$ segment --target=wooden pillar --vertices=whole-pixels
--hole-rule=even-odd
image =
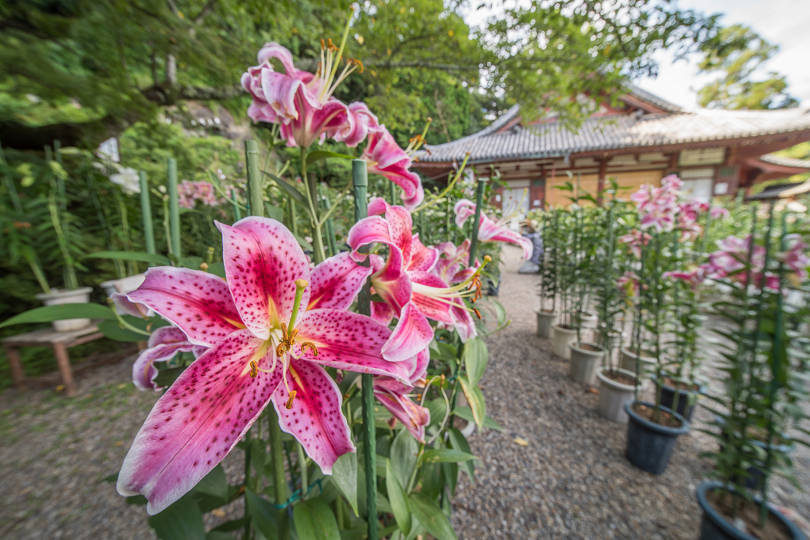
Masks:
[[[602,207],[603,201],[603,192],[605,188],[606,176],[606,171],[608,159],[603,157],[599,162],[598,174],[597,183],[597,204]]]

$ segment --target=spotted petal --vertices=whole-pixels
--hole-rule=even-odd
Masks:
[[[390,337],[382,349],[383,357],[392,362],[399,362],[406,359],[413,358],[421,351],[427,347],[433,338],[433,330],[427,319],[412,303],[408,303],[401,310],[398,323]]]
[[[238,330],[189,366],[155,405],[137,435],[125,459],[118,477],[117,490],[122,495],[143,494],[148,500],[147,513],[156,514],[184,495],[227,455],[264,409],[280,380],[280,369],[270,373],[261,372],[254,378],[250,376],[249,361],[258,355],[260,367],[269,368],[273,359],[269,355],[261,357],[262,343],[245,330]]]
[[[421,272],[413,271],[408,273],[412,283],[412,302],[419,311],[428,318],[445,323],[453,323],[453,319],[451,315],[451,307],[447,299],[441,298],[442,294],[441,290],[448,287],[446,283],[439,277],[427,272]],[[436,291],[432,295],[431,291]]]
[[[208,347],[214,346],[236,329],[242,327],[240,317],[232,300],[231,294],[225,281],[215,275],[200,271],[173,267],[156,267],[148,270],[144,281],[140,287],[126,296],[132,302],[143,304],[173,323],[185,333],[191,343]]]
[[[430,422],[430,414],[429,410],[413,402],[407,395],[408,388],[398,384],[394,381],[386,380],[381,378],[374,381],[374,394],[377,399],[393,416],[399,420],[418,441],[424,442],[425,428]]]
[[[416,353],[404,358],[405,362],[390,362],[383,358],[382,349],[392,333],[387,327],[364,315],[331,309],[319,309],[306,312],[296,328],[299,332],[299,340],[294,349],[295,357],[338,369],[356,372],[390,376],[406,382],[413,368],[413,357]],[[317,354],[308,347],[302,348],[300,344],[307,341],[313,342],[317,349]]]
[[[310,280],[309,261],[290,231],[277,220],[259,217],[248,217],[231,226],[216,222],[223,237],[223,256],[226,274],[233,300],[244,324],[259,339],[269,339],[269,328],[288,322],[294,302],[296,290],[295,281],[299,279]],[[309,290],[305,289],[301,302],[304,307],[309,304]]]
[[[348,425],[341,411],[341,394],[339,388],[323,369],[314,363],[292,359],[289,365],[287,379],[290,389],[296,392],[294,400],[289,404],[289,392],[284,383],[279,384],[272,397],[282,430],[294,436],[302,445],[308,454],[320,467],[325,474],[331,474],[332,466],[341,455],[355,450]]]
[[[366,280],[371,274],[372,270],[371,266],[363,266],[354,261],[350,253],[342,253],[327,259],[315,267],[312,273],[310,285],[310,300],[308,309],[326,308],[346,310],[350,307]]]
[[[153,382],[158,373],[153,363],[167,361],[174,357],[178,352],[191,351],[195,348],[188,340],[185,334],[178,328],[169,326],[156,329],[150,337],[147,349],[141,352],[133,365],[132,371],[133,383],[141,390],[157,390],[161,389]]]

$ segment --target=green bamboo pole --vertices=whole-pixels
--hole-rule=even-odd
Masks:
[[[338,249],[334,229],[334,225],[331,217],[326,219],[324,226],[324,231],[326,236],[329,256],[333,256],[338,253]],[[328,212],[331,204],[331,201],[325,186],[322,186],[322,207],[324,212]]]
[[[392,205],[396,204],[396,189],[397,185],[392,182],[389,182],[389,190],[390,204]]]
[[[151,254],[155,254],[156,250],[152,219],[152,215],[149,194],[149,189],[146,175],[144,171],[139,171],[140,200],[142,216],[142,222],[144,233],[144,238],[146,251]]]
[[[171,254],[179,265],[181,255],[180,222],[178,196],[177,171],[177,161],[173,158],[168,158],[167,166],[168,172],[169,212],[169,225]]]
[[[362,374],[362,407],[365,479],[366,485],[368,540],[377,540],[378,534],[376,503],[376,449],[374,407],[373,378],[371,374]],[[352,162],[352,173],[354,193],[354,213],[356,222],[367,216],[367,193],[368,183],[366,161],[355,158]],[[360,294],[358,301],[358,310],[361,314],[370,315],[370,302],[369,285],[366,284]]]
[[[264,215],[263,208],[263,189],[259,170],[258,147],[255,140],[250,139],[245,141],[245,150],[248,180],[248,195],[250,203],[250,211],[251,215],[260,216]]]
[[[478,242],[478,233],[481,214],[481,209],[483,202],[483,194],[486,180],[480,177],[477,179],[476,198],[476,206],[472,228],[472,235],[469,255],[468,266],[473,266],[477,252]]]
[[[234,220],[238,222],[241,218],[241,212],[234,188],[229,191],[234,214]]]

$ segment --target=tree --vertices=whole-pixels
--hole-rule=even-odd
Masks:
[[[698,101],[701,106],[713,108],[740,109],[775,109],[793,107],[798,104],[797,100],[788,93],[786,77],[773,71],[766,72],[763,79],[761,74],[767,61],[779,50],[778,46],[769,42],[748,26],[738,24],[720,29],[714,38],[707,41],[701,45],[702,58],[699,64],[700,71],[707,73],[720,73],[719,77],[698,90]]]

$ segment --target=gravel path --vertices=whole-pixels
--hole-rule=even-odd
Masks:
[[[509,327],[488,339],[490,362],[482,382],[488,413],[505,429],[501,432],[489,430],[471,437],[472,452],[479,456],[474,484],[463,477],[455,499],[453,522],[461,539],[497,538],[696,538],[701,514],[693,493],[709,469],[709,463],[697,455],[716,446],[712,437],[695,432],[680,438],[667,471],[659,477],[635,469],[624,457],[626,427],[600,418],[596,411],[598,395],[569,380],[567,363],[550,354],[550,343],[535,336],[535,311],[539,301],[536,295],[537,275],[518,275],[519,250],[506,247],[499,301],[506,307],[512,322]],[[774,488],[777,502],[810,517],[810,499],[781,480]],[[810,488],[810,455],[802,447],[795,457],[801,483]],[[699,409],[696,413],[698,427],[704,427],[710,414]],[[518,445],[514,439],[524,439],[529,446]]]
[[[548,342],[535,337],[536,276],[517,275],[519,251],[507,248],[503,282],[499,299],[511,315],[512,325],[489,339],[490,363],[483,384],[489,414],[505,428],[502,432],[491,430],[471,437],[472,450],[482,458],[477,463],[475,484],[463,477],[454,503],[454,523],[461,538],[695,538],[700,514],[692,493],[708,468],[697,454],[714,446],[710,437],[695,433],[681,438],[668,471],[658,478],[633,468],[624,458],[625,427],[600,419],[594,410],[599,397],[567,379],[567,365],[550,354]],[[53,538],[152,538],[143,507],[128,505],[103,478],[117,472],[129,444],[158,396],[136,391],[129,382],[131,360],[96,368],[79,376],[79,397],[68,399],[50,390],[4,391],[0,395],[0,476],[4,493],[0,507],[0,538],[26,539]],[[810,516],[810,498],[781,482],[775,489],[779,503]],[[796,463],[803,476],[799,481],[810,487],[810,455],[797,452]],[[224,464],[230,478],[238,480],[242,457],[235,453]],[[705,421],[709,415],[699,410],[698,421]],[[515,438],[525,439],[529,446],[517,444]],[[239,508],[229,508],[228,515],[240,512]]]

